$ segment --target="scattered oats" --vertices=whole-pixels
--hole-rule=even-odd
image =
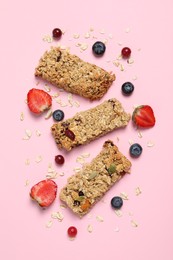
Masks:
[[[58,212],[53,212],[51,215],[51,216],[53,219],[57,219],[61,222],[64,218],[63,214],[61,212],[57,211]]]
[[[23,101],[27,104],[28,103],[27,98]]]
[[[100,34],[105,34],[105,30],[103,29],[101,29],[100,32]]]
[[[26,159],[25,161],[25,165],[30,165],[30,159]]]
[[[40,155],[36,157],[35,162],[38,163],[42,161],[42,156]]]
[[[91,37],[94,39],[97,39],[97,37],[95,36]]]
[[[112,36],[114,35],[110,34],[108,35],[109,39],[112,39],[114,37]]]
[[[113,230],[116,232],[119,232],[119,227],[117,227]]]
[[[140,195],[142,192],[140,188],[138,186],[135,190],[135,192],[136,196]]]
[[[120,64],[120,62],[116,60],[112,62],[114,63],[113,64],[118,67]]]
[[[90,27],[90,32],[93,32],[94,30],[94,28],[92,27]]]
[[[120,54],[117,58],[117,60],[121,60],[122,59],[122,55]]]
[[[64,35],[66,31],[64,30],[62,30],[62,34]]]
[[[104,199],[100,201],[103,203],[106,204],[108,202]]]
[[[123,64],[120,64],[120,71],[124,71],[124,67]]]
[[[135,76],[137,75],[133,76],[132,80],[137,80],[137,76]]]
[[[133,216],[133,213],[131,212],[128,213],[129,216]]]
[[[23,121],[24,119],[24,114],[25,113],[21,112],[20,117],[20,121]]]
[[[136,109],[139,105],[138,104],[134,104],[133,107],[133,109]]]
[[[48,35],[46,35],[43,37],[43,41],[45,41],[49,43],[52,43],[53,41],[53,40],[52,36]]]
[[[60,204],[60,208],[64,209],[67,208],[67,205],[63,204]]]
[[[51,220],[50,220],[46,223],[46,227],[49,228],[53,225],[53,221]]]
[[[84,43],[82,43],[80,47],[80,49],[81,51],[85,51],[88,47],[88,45]]]
[[[90,219],[92,218],[92,214],[90,212],[88,215],[87,213],[87,218]]]
[[[73,169],[75,173],[77,173],[81,171],[81,168],[80,167],[76,167]]]
[[[60,98],[57,98],[55,99],[56,103],[61,104],[61,102],[62,102]]]
[[[85,161],[83,157],[79,156],[78,156],[76,160],[76,162],[79,162],[81,164],[85,163]]]
[[[53,93],[52,98],[57,98],[60,94],[58,92],[54,94]]]
[[[47,92],[50,92],[51,90],[51,88],[46,84],[45,83],[44,88]]]
[[[52,109],[49,109],[46,114],[44,118],[47,119],[49,119],[52,115],[53,111],[52,113]]]
[[[78,34],[73,34],[73,38],[76,39],[77,39],[81,36]]]
[[[128,64],[133,64],[134,62],[135,61],[131,58],[130,57],[127,61]]]
[[[125,192],[121,192],[120,195],[120,197],[124,200],[128,200],[129,199],[127,194]]]
[[[120,42],[116,43],[120,46],[122,46],[122,42]]]
[[[36,137],[37,135],[38,137],[42,135],[41,134],[40,130],[37,129],[35,133],[36,133]]]
[[[64,176],[65,175],[64,172],[62,172],[58,174],[60,175],[58,176]]]
[[[88,39],[89,37],[90,39],[90,33],[88,31],[86,34],[85,32],[84,38]]]
[[[28,186],[29,185],[29,181],[28,178],[25,182],[25,186]]]
[[[78,101],[74,101],[73,104],[75,107],[80,107],[80,103]]]
[[[93,227],[90,223],[87,227],[87,231],[90,233],[92,233],[93,229]]]
[[[25,136],[21,139],[26,140],[28,140],[31,139],[27,136]]]
[[[120,139],[119,138],[119,137],[116,138],[117,140],[118,143]]]
[[[138,137],[140,138],[144,137],[143,136],[140,130],[138,130]]]
[[[131,220],[131,225],[134,227],[138,227],[138,224],[135,222],[137,221]]]
[[[130,32],[130,28],[126,28],[125,32],[128,33]]]
[[[75,45],[76,47],[80,47],[81,45],[81,43],[76,43]]]
[[[96,215],[96,220],[100,222],[103,222],[104,221],[103,217],[98,215],[97,217]]]
[[[48,173],[52,173],[56,170],[54,170],[51,163],[49,163],[48,168]]]
[[[36,83],[37,87],[40,83],[38,80]]]
[[[107,44],[108,40],[106,39],[104,39],[103,42],[105,45]]]
[[[148,141],[147,143],[147,147],[153,147],[154,146],[154,142],[152,141]]]
[[[128,141],[130,145],[131,145],[135,142],[131,139],[128,140],[130,141]]]
[[[67,50],[69,48],[63,45],[59,47],[63,50]]]
[[[56,179],[58,175],[56,171],[53,171],[53,172],[46,174],[46,178],[49,179]]]
[[[66,107],[67,105],[67,103],[63,102],[62,101],[60,105],[62,106],[60,107]]]
[[[122,211],[118,209],[116,211],[115,209],[115,214],[119,217],[123,216],[122,215]]]
[[[90,153],[84,153],[80,155],[84,158],[86,158],[90,157]]]
[[[31,138],[32,134],[32,131],[29,129],[25,129],[25,133],[28,138]]]

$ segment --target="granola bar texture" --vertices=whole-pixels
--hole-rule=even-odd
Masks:
[[[126,113],[123,108],[121,104],[118,100],[113,98],[106,101],[95,107],[85,111],[79,112],[72,118],[56,123],[51,127],[51,131],[57,145],[59,149],[63,148],[68,151],[72,150],[71,149],[80,145],[86,144],[94,140],[99,137],[104,135],[113,130],[118,128],[125,127],[128,123],[131,117],[130,114]],[[68,129],[74,134],[74,141],[66,135]]]
[[[127,173],[129,173],[131,165],[131,162],[120,152],[118,148],[112,141],[108,140],[104,144],[101,152],[89,163],[84,165],[80,172],[77,173],[70,177],[69,178],[65,187],[61,189],[60,194],[60,199],[67,204],[68,207],[75,213],[80,216],[87,214],[95,203],[100,200],[109,189]]]
[[[102,98],[104,94],[108,91],[109,88],[115,79],[115,75],[106,71],[103,69],[93,64],[84,61],[77,56],[70,54],[67,50],[63,50],[58,47],[52,47],[50,51],[46,51],[40,60],[38,66],[35,70],[35,76],[38,76],[44,79],[58,87],[67,91],[68,92],[80,95],[91,100],[96,100]]]

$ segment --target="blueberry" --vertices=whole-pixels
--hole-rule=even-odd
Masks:
[[[112,198],[111,201],[111,206],[116,209],[120,209],[122,207],[123,203],[123,201],[121,197],[116,196]]]
[[[134,144],[130,146],[130,150],[128,151],[130,151],[130,155],[133,157],[139,157],[141,155],[143,148],[141,147],[142,146],[137,143],[134,143]]]
[[[92,47],[92,49],[95,55],[96,54],[98,56],[99,56],[103,55],[106,49],[106,47],[104,43],[99,41],[98,41],[94,43]]]
[[[54,120],[59,121],[63,120],[64,116],[64,112],[61,110],[56,110],[53,112],[53,116]]]
[[[130,82],[125,82],[122,86],[122,90],[123,94],[128,95],[132,94],[132,93],[134,90],[134,85]]]

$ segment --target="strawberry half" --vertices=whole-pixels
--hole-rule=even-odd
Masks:
[[[47,179],[47,180],[40,181],[40,182],[34,185],[31,189],[30,194],[31,198],[37,202],[41,207],[47,207],[51,205],[55,199],[56,198],[57,190],[57,184],[52,180]]]
[[[27,103],[30,110],[32,112],[36,114],[39,114],[46,110],[50,108],[52,104],[52,98],[48,93],[43,90],[32,88],[34,89],[29,90],[29,91],[27,95]]]
[[[132,117],[133,122],[139,127],[148,128],[146,127],[151,127],[155,125],[155,118],[153,110],[149,105],[141,105],[143,106],[138,106],[134,111]]]

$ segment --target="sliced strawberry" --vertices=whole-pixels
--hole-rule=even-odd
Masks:
[[[148,128],[146,127],[151,127],[155,125],[155,118],[153,110],[149,105],[143,105],[141,106],[140,106],[136,108],[135,109],[133,113],[132,118],[133,122],[139,127]]]
[[[57,190],[57,184],[52,180],[47,179],[47,180],[40,181],[40,182],[34,185],[31,189],[30,194],[31,198],[37,202],[41,207],[47,207],[51,205],[55,199],[56,198]]]
[[[27,103],[30,110],[32,112],[36,114],[39,114],[46,110],[50,108],[52,104],[52,98],[48,93],[43,90],[32,88],[34,89],[29,90],[29,91],[27,95]]]

